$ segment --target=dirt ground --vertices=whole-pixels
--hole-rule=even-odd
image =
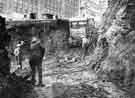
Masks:
[[[28,95],[24,97],[28,98],[131,98],[129,97],[125,97],[125,93],[117,88],[117,87],[110,82],[99,80],[97,74],[87,66],[86,67],[86,63],[75,57],[71,58],[68,58],[66,54],[62,56],[64,57],[59,58],[54,56],[49,56],[45,58],[44,57],[43,66],[43,82],[45,85],[45,87],[39,87],[35,86],[31,93],[25,94]],[[26,59],[23,63],[23,64],[25,68],[29,68],[28,59]],[[16,63],[12,64],[12,70],[16,69],[15,68],[15,64]],[[79,60],[76,60],[77,59]]]

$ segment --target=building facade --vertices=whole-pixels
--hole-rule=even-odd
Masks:
[[[81,0],[80,10],[81,8],[80,15],[81,17],[90,18],[94,18],[98,16],[99,16],[104,13],[104,12],[107,7],[107,0]]]
[[[80,1],[81,0],[64,0],[63,7],[64,9],[63,13],[65,18],[72,18],[76,16],[78,16],[80,7],[80,3],[79,5]]]
[[[61,18],[70,18],[78,15],[79,13],[79,1],[81,0],[0,0],[0,12],[1,14],[5,14],[9,15],[13,13],[15,13],[23,16],[25,15],[29,16],[30,13],[36,13],[39,19],[40,18],[45,18],[45,14],[51,14],[56,16],[56,15]]]
[[[81,0],[41,0],[40,3],[40,10],[41,14],[39,15],[43,15],[47,13],[51,14],[56,15],[61,18],[69,18],[77,16],[79,13],[79,1]]]
[[[5,17],[16,18],[23,18],[24,15],[28,15],[33,12],[38,13],[38,5],[37,7],[38,3],[38,0],[0,0],[0,6],[1,6],[0,10],[0,14],[4,15]],[[19,16],[21,17],[18,17]]]
[[[39,13],[41,16],[42,17],[46,16],[44,15],[47,14],[51,14],[56,16],[56,15],[60,17],[62,16],[62,10],[63,0],[40,0],[39,5]]]

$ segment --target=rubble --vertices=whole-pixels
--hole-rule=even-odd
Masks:
[[[115,96],[115,98],[120,98],[118,96],[113,95],[107,91],[100,87],[96,88],[94,86],[84,83],[82,83],[74,85],[65,85],[61,83],[54,83],[53,90],[52,87],[47,90],[51,89],[50,90],[50,92],[48,92],[47,98],[114,98],[114,97]],[[53,95],[53,97],[51,96],[48,95]],[[120,96],[123,98],[126,98],[124,97]],[[49,93],[54,93],[52,94]]]
[[[1,75],[1,80],[3,81],[0,81],[0,97],[3,98],[19,98],[17,97],[22,98],[27,98],[23,96],[25,96],[25,94],[30,93],[33,88],[32,83],[31,82],[26,80],[27,78],[28,77],[21,78],[23,77],[16,76],[15,74],[11,74],[11,75],[7,77],[2,77]]]

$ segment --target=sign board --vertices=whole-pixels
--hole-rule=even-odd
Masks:
[[[79,38],[83,36],[84,36],[85,38],[86,34],[87,20],[72,20],[74,21],[70,21],[70,35],[75,38]]]
[[[85,27],[82,27],[78,28],[70,28],[70,32],[72,37],[81,37],[86,35],[86,28]]]

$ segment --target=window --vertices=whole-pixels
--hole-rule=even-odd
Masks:
[[[43,0],[44,7],[46,8],[48,3],[48,0]]]
[[[3,12],[4,8],[4,6],[2,2],[0,4],[0,12]]]

